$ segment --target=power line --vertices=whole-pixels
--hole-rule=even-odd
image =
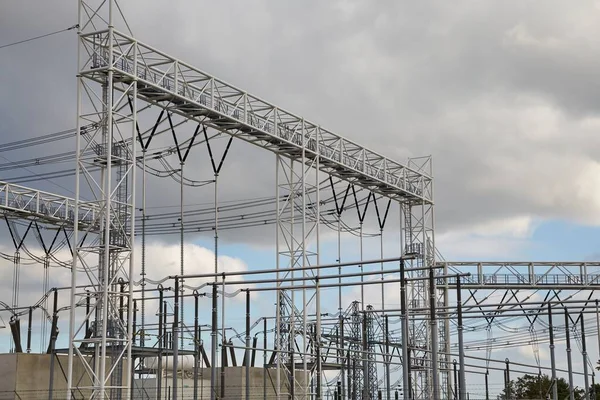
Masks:
[[[0,50],[1,49],[21,44],[39,39],[47,37],[78,28],[80,26],[77,24],[67,28],[53,32],[38,36],[23,40],[7,44],[0,46]]]

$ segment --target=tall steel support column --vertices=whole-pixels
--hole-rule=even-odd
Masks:
[[[567,356],[568,378],[569,386],[569,396],[570,400],[574,400],[574,391],[573,376],[572,361],[570,339],[569,316],[568,309],[565,307],[564,311],[565,319],[566,350]]]
[[[425,202],[417,203],[401,203],[401,211],[404,223],[402,227],[404,244],[403,254],[412,256],[406,260],[406,268],[429,267],[433,268],[435,264],[434,221],[433,203]],[[433,385],[431,370],[431,337],[442,335],[442,342],[446,343],[445,330],[440,328],[437,332],[431,332],[431,326],[427,322],[427,318],[422,318],[412,318],[409,322],[409,344],[413,352],[411,358],[413,365],[409,366],[412,373],[412,381],[415,389],[414,399],[432,399],[431,389]],[[407,285],[408,311],[412,308],[423,310],[428,310],[430,301],[428,288],[427,271],[411,272],[407,278],[416,277],[423,279],[409,281]],[[409,166],[430,175],[432,167],[430,157],[409,160]],[[433,182],[419,181],[420,191],[429,198],[433,198]],[[448,345],[443,344],[440,350],[447,352]],[[443,291],[436,294],[444,300]]]
[[[75,219],[79,216],[80,210],[88,204],[98,206],[99,212],[92,216],[93,222],[84,229],[76,223],[74,229],[74,248],[71,287],[68,372],[67,384],[69,399],[75,388],[86,397],[95,399],[118,398],[129,393],[126,389],[131,387],[131,368],[122,365],[124,360],[131,360],[132,328],[132,285],[124,292],[118,291],[118,279],[129,282],[133,271],[133,253],[135,201],[134,194],[135,180],[137,83],[136,78],[124,84],[115,68],[119,58],[115,56],[115,46],[121,46],[114,36],[114,22],[120,13],[116,0],[79,0],[77,101],[76,174]],[[72,379],[74,359],[83,364],[92,384],[88,387],[83,387]],[[76,307],[88,294],[80,289],[84,284],[91,295],[91,312],[77,320]],[[101,233],[99,242],[83,245],[78,239],[92,229],[98,229]],[[131,53],[133,73],[137,76],[137,57],[135,45],[123,50]],[[84,340],[94,351],[94,358],[86,357],[80,350],[80,345]],[[123,301],[128,305],[127,322],[119,318],[119,305]],[[83,330],[90,319],[93,319],[91,337],[85,340]],[[129,98],[133,106],[128,107]]]
[[[351,305],[349,312],[350,328],[350,333],[349,350],[347,359],[352,368],[348,367],[348,388],[349,398],[354,400],[362,396],[364,384],[364,376],[363,363],[366,363],[362,347],[362,319],[360,309],[360,305],[358,301],[354,301]]]
[[[384,315],[384,332],[385,354],[385,363],[384,367],[385,371],[385,377],[386,377],[385,381],[386,399],[391,400],[391,393],[390,370],[390,364],[391,358],[389,344],[389,322],[388,315]]]
[[[457,301],[457,314],[458,346],[460,368],[459,377],[459,400],[466,400],[466,387],[464,351],[463,331],[464,331],[463,323],[462,318],[462,304],[461,287],[460,276],[457,275],[457,295],[456,293]]]
[[[580,317],[581,329],[581,342],[583,362],[583,370],[585,387],[584,390],[584,400],[590,400],[590,391],[588,371],[588,367],[587,346],[585,332],[585,320],[584,315],[585,314],[581,313],[579,319]]]
[[[435,275],[434,269],[429,269],[429,282],[430,304],[430,314],[429,318],[431,326],[430,329],[433,334],[431,339],[432,345],[432,400],[439,400],[439,393],[440,385],[439,387],[438,348],[438,336],[435,334],[438,330],[436,314],[436,304],[437,300],[436,295]]]
[[[552,317],[552,307],[550,301],[548,304],[548,313],[549,335],[549,342],[551,365],[551,371],[552,393],[552,400],[558,400],[557,378],[556,373],[555,345],[554,342],[554,329]]]
[[[400,277],[401,281],[400,286],[400,292],[401,314],[400,318],[401,324],[402,361],[403,365],[402,369],[403,379],[403,396],[404,400],[411,400],[410,375],[409,351],[408,322],[406,285],[405,274],[405,261],[403,258],[400,262]]]
[[[452,391],[452,379],[453,375],[449,372],[451,367],[450,352],[450,319],[444,318],[439,325],[439,330],[440,334],[438,343],[440,355],[440,386],[441,399],[450,399]],[[438,293],[440,293],[439,304],[446,306],[450,304],[449,297],[448,278],[443,278],[443,285],[437,285]],[[448,276],[448,267],[445,265],[442,273],[444,276]]]
[[[277,267],[292,269],[296,267],[309,267],[318,262],[320,204],[319,197],[319,155],[309,154],[307,150],[318,151],[318,142],[319,128],[308,128],[301,120],[294,134],[294,140],[302,144],[302,150],[292,159],[276,156],[277,214],[276,224],[277,234]],[[317,289],[291,289],[290,293],[280,292],[277,297],[278,324],[276,332],[276,345],[278,349],[286,349],[295,343],[303,350],[302,354],[289,355],[283,352],[277,352],[277,368],[279,376],[283,367],[287,368],[287,375],[290,380],[290,392],[294,392],[296,398],[306,398],[310,396],[308,383],[315,379],[317,388],[321,390],[321,363],[319,357],[316,363],[310,363],[310,358],[306,354],[310,337],[307,325],[309,311],[316,313],[316,343],[320,346],[321,340],[320,290],[317,270],[302,269],[303,284],[314,284]],[[294,277],[294,271],[289,271],[283,274],[279,274],[279,278]],[[302,365],[302,372],[299,376],[295,371],[296,365]],[[291,386],[301,387],[301,390],[291,390],[296,388]],[[280,394],[281,381],[277,389]],[[316,397],[320,399],[321,394],[317,392]],[[277,128],[278,121],[272,121]]]
[[[600,360],[600,317],[599,300],[596,299],[595,301],[596,309],[596,325],[597,329],[598,351],[598,356]]]
[[[365,389],[368,395],[362,398],[365,400],[369,399],[373,400],[377,399],[378,387],[378,380],[376,356],[376,341],[378,340],[378,336],[377,327],[382,327],[375,320],[375,313],[372,312],[373,308],[370,304],[366,308],[367,312],[365,313],[366,329],[366,337],[365,339],[367,352],[364,356],[366,365]]]

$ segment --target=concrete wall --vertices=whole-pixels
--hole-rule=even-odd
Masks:
[[[0,399],[48,399],[50,384],[51,356],[46,354],[31,354],[22,353],[18,354],[0,354]],[[55,355],[54,360],[53,393],[53,399],[62,399],[66,397],[67,383],[68,359],[67,355]],[[76,358],[74,362],[74,380],[80,387],[91,386],[91,381],[80,360]],[[88,397],[89,390],[80,389],[78,397]],[[125,362],[124,368],[128,367]]]
[[[46,354],[0,354],[0,400],[25,399],[49,399],[50,368],[51,356]],[[246,383],[244,367],[227,367],[225,371],[225,397],[221,400],[236,400],[245,399],[245,387]],[[67,355],[55,356],[53,387],[53,399],[62,399],[66,398],[67,380]],[[155,400],[157,383],[155,378],[134,380],[136,400]],[[264,368],[250,368],[250,398],[254,400],[263,399],[264,391],[263,379]],[[199,375],[198,388],[198,399],[210,399],[210,368],[202,368]],[[193,399],[193,374],[186,372],[185,377],[178,379],[179,398]],[[79,387],[89,386],[91,382],[80,361],[76,358],[74,366],[75,380]],[[269,400],[276,398],[276,369],[267,369],[266,394]],[[168,394],[172,392],[172,376],[162,377],[161,399],[166,399]],[[282,388],[281,394],[283,398],[287,398],[288,390],[288,382],[283,374],[281,382]],[[303,381],[301,372],[297,372],[297,381],[301,383],[296,388],[297,394],[301,394]],[[82,389],[75,396],[81,398],[89,397],[89,391]],[[216,391],[220,393],[221,374],[218,369]]]
[[[14,399],[15,395],[15,389],[17,373],[17,354],[4,354],[0,356],[0,399]]]
[[[245,367],[226,367],[224,377],[225,385],[225,395],[221,400],[245,400],[245,387],[246,383],[245,374]],[[263,379],[265,369],[255,367],[250,369],[250,399],[255,400],[262,400],[265,392],[264,380]],[[201,368],[199,372],[198,391],[198,399],[210,399],[210,376],[211,372],[210,368]],[[178,379],[178,396],[187,399],[193,399],[193,385],[194,387],[193,375],[187,374],[183,379]],[[266,396],[268,400],[276,399],[276,369],[267,369],[266,384]],[[161,399],[167,398],[172,391],[172,376],[162,377]],[[281,382],[281,398],[288,398],[288,382],[282,373]],[[303,381],[301,372],[297,372],[296,380],[300,383],[296,386],[297,396],[302,391]],[[220,395],[221,387],[221,374],[220,369],[217,372],[216,392]],[[148,397],[143,400],[154,400]]]

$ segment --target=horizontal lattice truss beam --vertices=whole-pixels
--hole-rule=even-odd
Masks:
[[[1,181],[0,182],[0,213],[11,215],[21,218],[44,221],[44,223],[62,226],[74,226],[75,220],[77,220],[81,230],[98,231],[96,224],[99,207],[94,203],[87,204],[80,201],[77,217],[75,214],[75,200],[71,198]]]
[[[438,263],[438,266],[447,269],[447,274],[470,272],[470,277],[462,277],[461,284],[462,288],[477,289],[555,289],[574,290],[596,288],[600,288],[600,262],[498,262],[489,261],[485,262],[448,262]],[[456,278],[450,277],[447,284],[452,287],[456,287]],[[437,284],[444,285],[441,281]]]
[[[138,98],[256,145],[292,159],[300,159],[304,150],[307,163],[318,158],[318,169],[379,194],[405,202],[433,204],[432,178],[429,172],[418,168],[417,164],[412,168],[395,162],[300,117],[220,80],[117,31],[113,31],[112,44],[107,30],[82,35],[81,39],[87,53],[87,64],[82,67],[81,75],[101,83],[107,70],[112,70],[116,90],[125,90],[134,80],[138,82]],[[108,56],[111,44],[114,52],[112,63]]]

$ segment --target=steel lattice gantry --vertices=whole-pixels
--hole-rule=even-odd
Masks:
[[[131,382],[129,369],[121,361],[129,358],[131,343],[131,293],[119,293],[113,288],[119,279],[129,282],[133,266],[132,253],[135,205],[135,165],[138,136],[136,129],[138,102],[164,109],[275,153],[277,169],[277,228],[277,263],[280,268],[307,267],[319,263],[319,182],[322,177],[333,176],[400,203],[402,208],[403,252],[413,254],[408,266],[434,266],[433,204],[433,183],[430,158],[416,159],[405,165],[390,160],[301,117],[263,100],[147,45],[116,29],[117,25],[127,28],[116,0],[79,0],[79,34],[77,169],[76,211],[91,203],[98,211],[93,218],[103,238],[97,246],[76,247],[74,259],[72,307],[76,305],[83,293],[75,293],[79,269],[83,270],[93,290],[94,308],[85,318],[97,321],[91,336],[81,339],[82,320],[76,321],[75,306],[71,310],[69,373],[69,389],[76,388],[72,378],[72,364],[76,356],[86,365],[93,382],[88,396],[93,398],[118,397],[121,392],[107,390],[129,387]],[[317,309],[316,350],[320,344],[318,270],[303,269],[301,274],[316,285],[316,290],[299,289],[282,292],[278,295],[276,344],[279,349],[286,348],[292,340],[308,341],[307,310]],[[290,356],[283,351],[277,356],[278,384],[294,383],[294,366],[300,365],[319,382],[319,362],[309,368],[309,355]],[[427,359],[430,338],[438,336],[425,324],[415,321],[411,326],[411,345],[422,350],[420,365],[432,366]],[[409,304],[417,309],[426,308],[429,303],[426,280],[410,283]],[[429,398],[432,379],[429,367],[415,373],[415,398]],[[124,295],[128,307],[127,320],[120,320],[116,306]],[[96,349],[93,359],[83,356],[77,348],[82,341]],[[296,398],[307,398],[307,391],[297,394]],[[444,301],[444,290],[439,290],[440,300]],[[441,326],[442,338],[448,337]],[[80,227],[76,235],[86,228]]]
[[[75,199],[11,183],[0,181],[0,214],[9,225],[9,231],[15,244],[15,254],[13,258],[14,266],[13,273],[12,306],[15,310],[19,305],[19,290],[21,269],[20,250],[33,223],[36,232],[45,252],[44,265],[44,278],[43,283],[44,293],[48,292],[50,258],[49,254],[53,245],[61,230],[66,234],[66,230],[72,230],[76,225],[97,235],[99,226],[95,223],[99,210],[94,204],[83,204],[76,210]],[[54,240],[46,246],[39,228],[38,223],[55,228]],[[13,221],[17,219],[29,220],[29,226],[22,237]],[[42,317],[42,332],[45,332],[47,318]],[[42,304],[47,305],[45,299]]]
[[[75,199],[27,187],[6,182],[0,181],[0,212],[4,214],[16,216],[20,218],[41,221],[49,224],[74,226],[76,221],[82,229],[88,229],[93,232],[97,232],[98,226],[94,224],[99,213],[99,208],[94,204],[81,204],[76,210],[75,203]]]
[[[469,272],[471,275],[467,278],[462,278],[462,286],[466,289],[498,289],[503,290],[518,289],[561,290],[574,290],[597,289],[600,285],[600,262],[567,262],[551,261],[547,262],[533,261],[512,262],[482,261],[461,262],[445,261],[437,264],[448,274]],[[456,287],[456,278],[452,277],[443,282],[449,286]]]

